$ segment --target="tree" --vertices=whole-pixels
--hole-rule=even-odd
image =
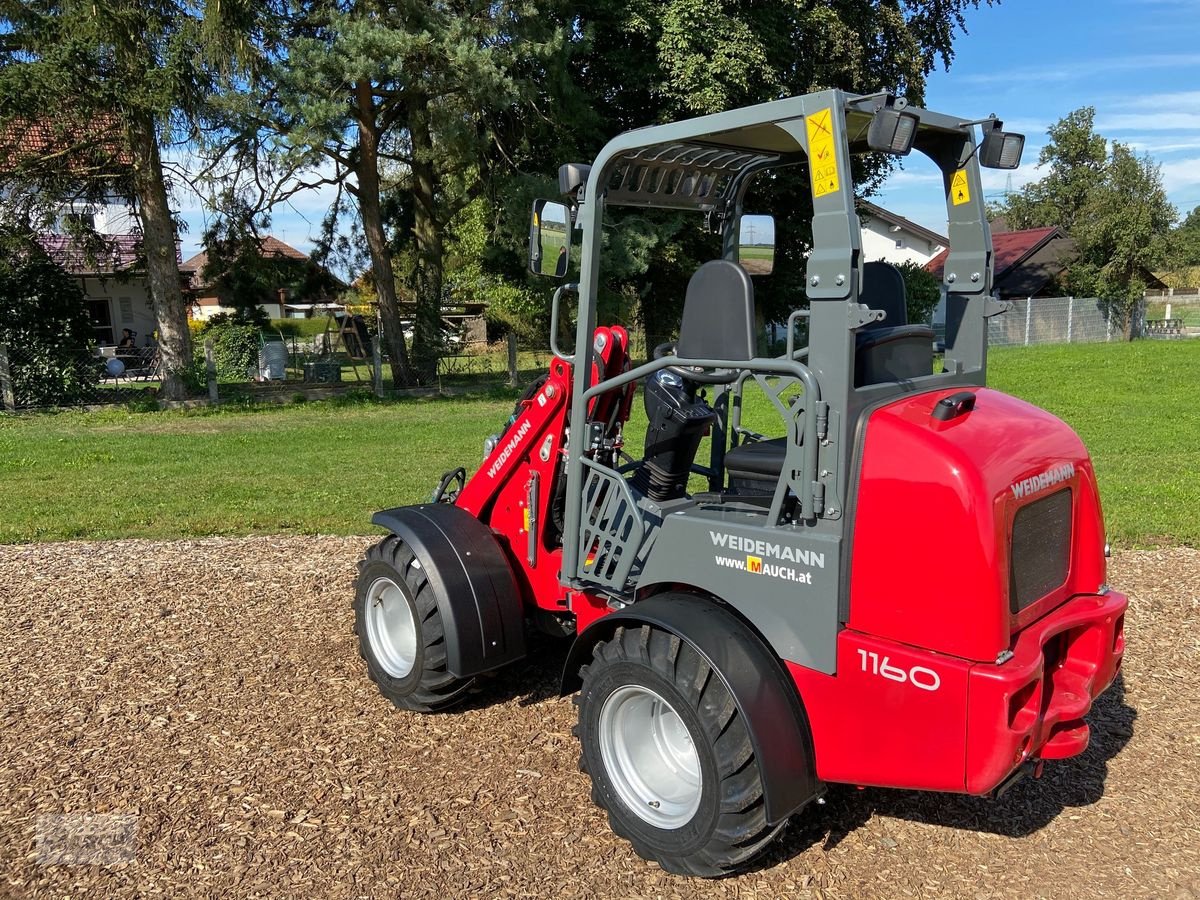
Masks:
[[[1095,110],[1091,107],[1084,107],[1070,113],[1048,129],[1048,141],[1039,154],[1038,167],[1049,166],[1047,174],[1006,199],[1002,210],[1009,227],[1015,230],[1056,225],[1068,233],[1072,233],[1094,189],[1104,178],[1108,162],[1107,141],[1094,131]]]
[[[1068,115],[1049,129],[1050,140],[1039,157],[1039,165],[1050,165],[1048,173],[999,205],[996,210],[1015,228],[1062,226],[1077,245],[1078,256],[1065,272],[1064,285],[1071,293],[1100,297],[1131,334],[1131,313],[1144,291],[1146,275],[1165,262],[1168,256],[1168,236],[1177,214],[1163,187],[1159,166],[1147,155],[1137,155],[1128,145],[1113,141],[1110,145],[1093,130],[1093,109],[1083,108]]]
[[[22,403],[37,406],[52,406],[78,402],[98,380],[99,368],[80,365],[79,350],[92,342],[92,328],[87,314],[82,290],[77,280],[52,259],[30,231],[0,224],[0,344],[7,345],[19,354],[20,365],[13,367],[14,390]]]
[[[221,305],[234,308],[233,322],[264,327],[269,321],[261,306],[278,302],[278,290],[285,289],[291,302],[326,300],[340,291],[343,286],[324,268],[310,258],[300,258],[282,253],[268,245],[255,224],[235,216],[221,216],[205,233],[206,262],[200,275],[202,282],[210,286],[221,299]],[[259,224],[269,226],[269,220],[262,220]]]
[[[539,16],[536,4],[470,0],[433,4],[416,0],[387,4],[369,0],[341,3],[330,0],[298,0],[292,4],[288,49],[275,68],[276,87],[262,105],[265,127],[272,129],[295,157],[352,195],[368,249],[395,381],[399,384],[433,378],[440,346],[447,228],[459,213],[484,192],[489,168],[504,149],[499,133],[521,120],[508,114],[524,103],[532,72],[544,71],[556,48],[555,28]],[[413,299],[415,320],[412,361],[405,345],[397,288],[397,273]],[[398,274],[385,203],[391,201],[392,220],[401,223],[400,246],[405,264]]]
[[[1167,272],[1166,279],[1172,288],[1196,288],[1200,274],[1200,207],[1195,207],[1170,234],[1167,239]]]
[[[939,63],[947,68],[953,59],[953,39],[965,25],[962,11],[979,6],[975,0],[899,3],[716,3],[704,0],[598,0],[583,7],[573,29],[580,43],[572,68],[590,107],[568,122],[581,157],[592,158],[606,140],[623,130],[834,87],[865,94],[888,89],[921,106],[927,77]],[[749,211],[777,214],[775,272],[756,286],[756,302],[767,319],[780,319],[804,297],[804,268],[811,241],[808,172],[799,167],[758,178],[746,200]],[[654,309],[645,308],[660,324],[645,323],[648,330],[677,321],[686,281],[699,264],[720,252],[694,219],[664,218],[649,237],[639,223],[628,233],[641,261],[633,272],[655,299]],[[894,165],[894,158],[877,154],[855,159],[854,180],[860,194],[869,197]],[[627,235],[619,226],[606,236],[613,250]],[[619,292],[621,286],[610,281],[608,289]]]
[[[0,174],[9,192],[37,200],[53,206],[73,196],[103,197],[113,192],[133,202],[140,225],[148,281],[156,319],[163,371],[162,396],[182,397],[192,352],[178,267],[176,232],[162,150],[176,139],[194,138],[206,124],[207,104],[226,76],[244,74],[253,54],[257,19],[265,6],[245,0],[231,0],[199,6],[185,0],[8,0],[0,5],[0,128],[45,123],[57,130],[59,152],[16,161],[10,153]]]

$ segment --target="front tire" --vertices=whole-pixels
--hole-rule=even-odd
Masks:
[[[712,877],[728,874],[749,862],[769,844],[783,826],[767,823],[761,772],[743,718],[723,678],[688,642],[664,630],[646,625],[638,628],[617,627],[612,639],[596,644],[592,663],[583,670],[583,687],[577,699],[579,722],[576,732],[582,745],[581,768],[592,776],[592,799],[607,812],[615,833],[629,840],[638,854],[677,874]]]
[[[443,709],[462,700],[473,684],[474,678],[459,678],[449,673],[446,667],[445,630],[434,592],[422,563],[410,547],[394,534],[370,548],[360,563],[354,604],[356,632],[359,638],[360,653],[366,662],[368,674],[383,695],[399,708],[423,713]]]

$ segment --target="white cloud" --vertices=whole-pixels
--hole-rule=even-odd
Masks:
[[[1120,71],[1143,71],[1151,69],[1176,69],[1200,67],[1200,54],[1165,53],[1161,54],[1141,54],[1122,57],[1105,56],[1101,53],[1089,59],[1075,60],[1058,65],[1040,66],[1025,66],[1009,69],[958,75],[957,80],[963,84],[994,85],[1004,86],[1019,83],[1041,83],[1078,81],[1092,76]]]
[[[1099,116],[1095,126],[1097,131],[1103,134],[1107,132],[1133,130],[1181,131],[1200,130],[1200,113],[1180,111],[1164,112],[1147,112],[1108,114]]]
[[[1161,164],[1161,171],[1164,187],[1168,193],[1174,193],[1193,186],[1200,186],[1200,156],[1186,159],[1170,161]]]

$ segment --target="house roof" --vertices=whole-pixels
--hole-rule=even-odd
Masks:
[[[890,225],[897,226],[926,240],[932,244],[944,247],[948,246],[948,238],[915,223],[884,208],[865,200],[858,200],[856,205],[859,210],[883,221]]]
[[[288,258],[302,261],[309,259],[308,255],[271,235],[267,235],[259,239],[260,255],[271,258]],[[199,277],[208,261],[208,250],[202,250],[181,264],[180,269],[184,272],[195,272]]]
[[[144,269],[141,235],[135,234],[97,236],[94,243],[83,243],[68,235],[47,233],[38,237],[39,243],[55,261],[73,275],[109,274]]]
[[[12,171],[21,166],[29,166],[71,147],[72,166],[82,172],[96,170],[126,169],[132,165],[133,158],[121,135],[119,121],[115,115],[101,115],[84,122],[72,122],[69,117],[32,121],[22,118],[12,119],[0,126],[0,171]]]
[[[1065,261],[1074,254],[1075,246],[1058,226],[997,233],[993,235],[994,287],[998,293],[1008,296],[1031,296],[1037,293],[1065,268]],[[941,279],[949,252],[949,247],[926,264],[925,269]]]

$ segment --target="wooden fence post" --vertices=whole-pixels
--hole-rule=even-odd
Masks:
[[[218,396],[217,373],[215,361],[213,340],[211,338],[204,341],[204,346],[208,392],[209,400],[214,403],[218,402]]]
[[[11,411],[16,412],[15,392],[11,376],[9,351],[7,345],[0,345],[0,407],[4,407]]]
[[[378,331],[372,343],[373,379],[373,385],[376,396],[382,398],[384,395],[383,388],[381,343],[383,336],[382,331]]]
[[[517,336],[514,332],[510,331],[507,335],[507,360],[509,376],[509,385],[515,387],[518,383],[518,375]]]

